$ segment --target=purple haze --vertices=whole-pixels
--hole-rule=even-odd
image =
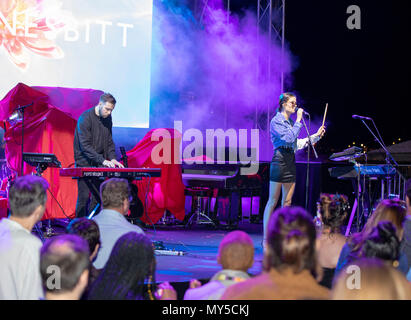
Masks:
[[[152,87],[151,91],[154,122],[156,127],[173,127],[173,120],[183,120],[183,131],[194,127],[204,133],[205,129],[247,129],[256,128],[256,106],[259,114],[265,114],[270,109],[270,120],[275,113],[280,92],[280,74],[282,69],[287,80],[292,70],[292,56],[286,49],[282,60],[280,43],[269,43],[267,33],[261,32],[257,41],[257,21],[255,12],[247,12],[241,17],[231,14],[227,24],[227,15],[221,0],[209,1],[210,10],[205,10],[201,27],[188,7],[176,7],[163,4],[156,4],[153,27],[153,44]],[[267,119],[263,119],[258,127],[260,131],[260,160],[269,160],[272,155],[272,146],[268,135],[260,130],[266,130]],[[271,58],[270,79],[268,64],[268,52]]]

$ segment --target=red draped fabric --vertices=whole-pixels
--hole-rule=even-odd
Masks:
[[[0,120],[4,121],[5,127],[4,139],[6,143],[5,152],[7,163],[10,168],[20,175],[22,130],[21,122],[11,125],[7,120],[17,107],[35,102],[32,106],[25,109],[24,120],[24,152],[51,153],[56,155],[63,167],[69,167],[74,165],[73,141],[77,120],[81,113],[94,106],[103,92],[98,90],[51,87],[32,87],[19,83],[0,102]],[[139,197],[147,209],[147,214],[141,219],[147,223],[156,223],[163,215],[166,208],[179,220],[184,220],[184,188],[181,175],[181,166],[174,161],[159,164],[150,157],[153,151],[157,152],[159,147],[166,146],[163,151],[169,156],[178,158],[179,153],[174,154],[175,146],[180,146],[181,140],[181,133],[170,129],[151,130],[132,150],[127,152],[130,167],[158,167],[162,169],[161,178],[145,179],[137,182],[139,190]],[[53,197],[49,193],[44,219],[56,218],[75,217],[75,207],[77,196],[77,182],[69,177],[60,177],[57,168],[48,168],[42,175],[49,183]],[[32,174],[36,169],[24,163],[24,174]],[[162,135],[162,139],[152,139],[157,135]],[[59,205],[64,209],[65,215]]]
[[[145,208],[145,213],[141,219],[144,223],[154,224],[162,218],[166,209],[170,211],[178,220],[182,221],[185,215],[184,204],[185,204],[184,187],[182,180],[181,170],[181,166],[178,162],[179,156],[179,149],[181,142],[181,133],[173,129],[153,129],[147,133],[144,137],[134,148],[127,152],[129,167],[140,167],[161,168],[161,178],[146,178],[136,182],[139,192],[139,196]]]
[[[7,120],[17,107],[35,102],[32,106],[25,109],[24,118],[24,152],[49,153],[55,154],[64,168],[74,165],[73,140],[75,128],[79,115],[96,104],[102,91],[87,89],[79,89],[44,87],[32,87],[19,83],[0,102],[0,120],[4,121],[5,127],[4,139],[6,144],[5,155],[9,167],[20,176],[21,160],[22,126],[21,122],[11,125]],[[75,215],[75,207],[77,196],[77,184],[75,180],[68,178],[60,178],[58,168],[48,168],[42,175],[49,182],[52,195],[48,194],[47,207],[43,219],[58,218],[64,218],[66,214],[72,219]],[[32,174],[36,169],[24,163],[24,174]],[[64,210],[60,208],[59,203]]]

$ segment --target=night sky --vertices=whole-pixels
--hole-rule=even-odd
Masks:
[[[325,153],[342,151],[354,142],[358,145],[362,143],[372,150],[379,147],[361,121],[352,119],[352,113],[373,118],[386,144],[390,145],[395,142],[411,140],[409,110],[410,68],[410,49],[407,45],[410,41],[410,1],[352,1],[338,0],[334,1],[324,0],[286,0],[286,25],[285,34],[288,47],[295,57],[294,71],[291,77],[291,86],[284,89],[296,92],[300,96],[303,107],[313,115],[321,119],[327,102],[329,106],[327,117],[328,127],[327,134],[319,145],[320,151]],[[361,10],[361,30],[349,30],[346,25],[347,18],[351,15],[346,13],[348,5],[357,4]],[[257,1],[231,1],[231,11],[239,13],[246,9],[255,9]]]
[[[327,118],[327,133],[317,146],[317,152],[327,156],[351,146],[354,141],[358,147],[362,143],[370,149],[380,148],[360,120],[355,120],[350,116],[357,114],[373,118],[386,144],[390,145],[395,142],[411,140],[409,102],[411,53],[408,44],[410,40],[411,5],[409,1],[395,0],[390,1],[368,0],[347,1],[343,0],[286,0],[286,26],[285,33],[287,47],[294,57],[293,71],[286,82],[291,84],[284,89],[297,93],[302,107],[312,114],[313,119],[322,120],[325,104],[329,103]],[[114,133],[116,144],[130,148],[147,133],[148,129],[135,129],[115,128]],[[345,24],[350,15],[346,13],[348,5],[357,4],[361,10],[361,30],[349,30]],[[230,0],[230,8],[233,13],[241,16],[247,9],[256,12],[257,0]],[[194,0],[176,0],[175,3],[194,4]],[[273,100],[273,111],[276,106]]]

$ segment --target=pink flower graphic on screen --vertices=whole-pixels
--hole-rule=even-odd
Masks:
[[[32,55],[37,55],[51,59],[59,59],[64,57],[64,53],[60,47],[54,41],[57,32],[64,27],[64,21],[60,2],[55,0],[0,0],[0,50],[4,50],[7,56],[12,63],[21,70],[24,71],[28,68]]]

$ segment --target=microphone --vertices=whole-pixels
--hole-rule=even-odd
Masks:
[[[34,103],[34,101],[29,104],[23,106],[19,106],[19,107],[15,109],[19,110],[22,110],[28,107],[33,105]]]
[[[355,119],[368,120],[372,120],[372,118],[363,116],[356,115],[352,115],[352,118]]]
[[[310,114],[304,110],[303,113],[305,115],[310,116]],[[299,107],[296,107],[296,111],[297,111],[302,108]]]

